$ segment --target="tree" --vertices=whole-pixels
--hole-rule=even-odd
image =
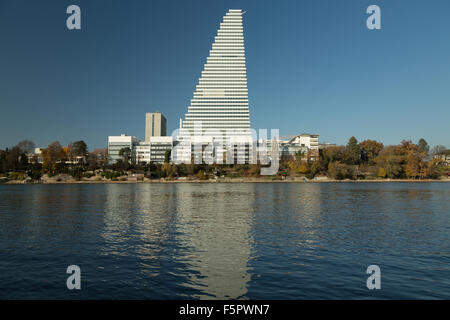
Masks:
[[[7,150],[6,158],[7,170],[10,170],[15,171],[19,166],[19,158],[23,153],[21,149],[17,146],[15,146],[9,150]]]
[[[257,177],[260,176],[261,166],[262,165],[256,164],[252,164],[249,169],[248,171],[248,175],[253,177]],[[220,171],[217,169],[215,171],[218,176],[220,175]]]
[[[7,172],[8,170],[7,159],[8,150],[0,150],[0,172]]]
[[[307,162],[305,161],[301,161],[300,165],[297,168],[297,172],[302,173],[300,174],[305,174],[309,173],[310,169],[310,168]]]
[[[421,173],[422,161],[418,154],[412,151],[411,150],[406,159],[405,172],[405,173],[408,178],[412,178],[414,179],[418,177],[420,177]]]
[[[207,178],[205,174],[204,174],[202,170],[200,170],[199,172],[198,170],[197,177],[199,180],[206,180]]]
[[[170,149],[165,151],[164,160],[165,163],[169,163],[170,161],[171,155],[171,151]]]
[[[96,154],[94,153],[88,153],[87,156],[86,161],[87,159],[88,169],[90,170],[94,170],[98,168],[99,166],[99,162]]]
[[[382,167],[381,166],[378,170],[378,177],[385,178],[386,176],[386,170]]]
[[[426,170],[426,175],[428,178],[435,179],[439,178],[440,174],[439,170],[438,170],[436,161],[432,161],[427,165]]]
[[[21,151],[21,153],[29,154],[30,152],[31,154],[34,149],[35,145],[33,141],[27,140],[23,140],[17,144],[17,146]]]
[[[320,161],[313,161],[310,167],[310,172],[312,176],[314,176],[321,172],[323,169],[322,165]]]
[[[128,147],[124,147],[126,148],[121,148],[118,155],[122,157],[124,162],[129,163],[129,162],[131,158],[131,149]]]
[[[383,148],[384,147],[382,143],[378,142],[377,141],[368,139],[369,140],[365,140],[360,143],[361,151],[361,157],[363,162],[370,164],[374,164],[375,159]]]
[[[411,151],[416,151],[418,150],[418,146],[415,144],[413,144],[411,140],[402,140],[401,144],[395,147],[394,151],[397,155],[406,157],[409,153]]]
[[[71,157],[81,156],[85,156],[87,154],[88,150],[86,143],[84,141],[80,140],[73,143],[69,144],[69,152]]]
[[[361,159],[361,148],[357,140],[353,135],[349,140],[345,149],[344,155],[344,159],[346,163],[351,164],[359,164]]]
[[[294,153],[295,159],[299,161],[300,161],[304,158],[306,154],[304,150],[298,150],[298,151]]]
[[[164,176],[171,178],[176,175],[177,175],[178,171],[177,170],[177,166],[171,164],[167,162],[161,166],[161,170],[164,174]]]
[[[327,168],[328,168],[330,162],[339,161],[343,161],[343,157],[345,149],[343,146],[330,146],[325,148],[320,151],[320,160],[322,167]]]
[[[382,167],[383,169],[384,176],[391,178],[398,178],[402,177],[403,173],[403,169],[402,164],[403,158],[396,153],[398,146],[390,146],[384,148],[375,159],[375,162],[378,168],[379,174]]]
[[[54,141],[56,142],[51,143],[47,148],[42,150],[43,166],[47,171],[54,171],[56,163],[65,159],[66,155],[62,147],[58,141]]]
[[[426,139],[421,138],[418,143],[418,150],[421,154],[422,153],[427,156],[430,148],[429,147],[428,143],[424,140]]]
[[[328,167],[328,176],[329,176],[334,179],[339,180],[345,179],[348,175],[349,174],[348,167],[344,164],[340,162],[331,162]]]

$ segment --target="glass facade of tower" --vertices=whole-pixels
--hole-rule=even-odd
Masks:
[[[192,134],[194,127],[201,123],[202,131],[216,131],[237,130],[242,133],[249,133],[250,127],[246,67],[242,15],[242,10],[229,10],[224,17],[216,36],[192,99],[182,125],[183,130]]]

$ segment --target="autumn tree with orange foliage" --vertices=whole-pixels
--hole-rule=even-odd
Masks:
[[[65,160],[67,157],[67,151],[65,151],[58,141],[54,141],[56,142],[51,143],[47,148],[42,150],[43,168],[46,172],[50,172],[55,170],[56,163]]]

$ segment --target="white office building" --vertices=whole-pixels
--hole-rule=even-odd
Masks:
[[[310,134],[306,133],[304,134],[300,134],[293,138],[290,142],[291,143],[298,145],[302,147],[306,147],[309,150],[319,151],[319,134]]]
[[[146,142],[140,142],[136,147],[136,163],[139,164],[145,164],[150,163],[151,159],[151,154],[150,143]]]
[[[136,147],[136,163],[141,164],[147,164],[151,162],[160,163],[164,163],[165,159],[166,152],[172,150],[173,146],[173,138],[170,136],[154,136],[149,138],[149,142],[140,142]]]
[[[131,161],[134,162],[135,160],[136,151],[135,149],[140,140],[133,136],[127,136],[126,134],[122,134],[119,136],[108,136],[108,161],[113,163],[124,158],[119,154],[121,149],[125,148],[129,148],[131,153]]]
[[[307,159],[307,155],[309,155],[309,160],[316,160],[319,155],[319,134],[301,134],[293,136],[289,139],[282,139],[278,141],[278,147],[279,157],[295,157],[297,154],[302,153],[305,160]],[[272,141],[268,140],[258,139],[258,149],[262,154],[266,150],[268,158],[272,157]],[[262,155],[259,155],[259,158],[262,158]]]
[[[198,142],[207,141],[211,137],[218,146],[225,146],[230,140],[231,135],[247,143],[251,140],[248,96],[245,52],[242,17],[243,13],[240,9],[230,9],[223,18],[213,44],[190,103],[184,121],[180,121],[180,130],[178,138],[181,141],[189,141],[184,149],[185,155],[179,155],[179,158],[191,159],[189,143],[193,144]],[[216,152],[221,154],[223,150]]]

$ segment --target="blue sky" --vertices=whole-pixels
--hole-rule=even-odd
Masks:
[[[90,149],[106,146],[107,136],[126,133],[143,139],[145,112],[162,111],[167,118],[169,133],[178,126],[179,118],[184,115],[222,17],[229,8],[241,8],[246,11],[244,24],[251,122],[253,128],[279,128],[282,136],[307,132],[320,134],[320,140],[344,145],[352,134],[359,140],[370,138],[394,145],[404,139],[416,141],[423,136],[431,146],[439,144],[450,146],[450,0],[404,0],[388,1],[370,0],[266,1],[154,0],[148,1],[52,0],[40,1],[0,0],[0,148],[12,146],[24,139],[31,139],[40,147],[57,140],[65,145],[71,141],[85,140]],[[66,7],[71,4],[80,5],[82,15],[82,30],[70,32],[66,27]],[[382,30],[366,29],[366,8],[372,4],[380,5]]]

